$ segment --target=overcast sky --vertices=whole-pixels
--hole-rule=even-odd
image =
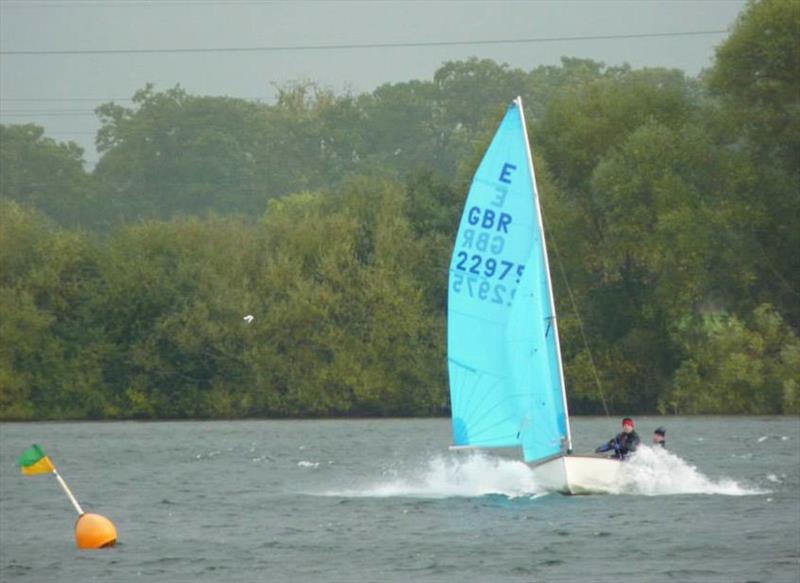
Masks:
[[[442,62],[478,56],[527,70],[543,64],[558,64],[562,56],[587,58],[613,65],[676,67],[693,76],[712,64],[715,47],[726,38],[726,33],[689,36],[633,36],[730,30],[746,0],[434,1],[321,1],[81,0],[57,2],[52,0],[0,0],[0,123],[38,123],[57,141],[73,140],[85,148],[90,167],[98,158],[92,146],[98,124],[92,110],[99,104],[112,99],[127,105],[132,94],[150,81],[160,90],[179,84],[192,94],[221,95],[273,101],[275,86],[295,81],[313,80],[338,92],[369,92],[379,85],[416,79],[429,80]],[[153,53],[123,52],[133,49],[260,49]],[[25,51],[53,51],[60,54],[19,54]],[[533,42],[485,43],[525,39],[541,39]],[[436,45],[449,42],[472,42],[477,44]],[[354,47],[389,44],[414,46]],[[69,51],[101,51],[106,53],[69,53]],[[629,38],[603,39],[598,37],[625,36]]]

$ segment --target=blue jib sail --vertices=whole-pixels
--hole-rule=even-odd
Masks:
[[[568,442],[568,424],[558,343],[543,233],[521,102],[518,98],[510,106],[476,172],[466,202],[450,264],[448,302],[448,354],[453,432],[455,445],[482,447],[522,446],[526,462],[564,453]]]

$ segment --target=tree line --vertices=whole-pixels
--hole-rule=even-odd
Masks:
[[[52,140],[36,125],[0,125],[0,419],[216,418],[351,415],[441,415],[449,410],[445,352],[447,265],[470,177],[512,97],[521,95],[526,105],[550,250],[570,406],[574,413],[622,412],[800,414],[800,81],[800,4],[789,0],[749,2],[710,68],[695,79],[675,70],[611,67],[589,60],[564,58],[559,66],[540,66],[527,71],[480,59],[444,63],[429,81],[387,84],[370,93],[338,95],[309,83],[282,88],[274,104],[189,94],[179,87],[160,91],[149,85],[136,93],[131,108],[109,102],[99,107],[98,166],[85,171],[80,147]]]

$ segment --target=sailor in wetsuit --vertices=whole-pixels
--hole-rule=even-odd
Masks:
[[[633,420],[629,418],[625,418],[622,422],[623,430],[607,443],[597,448],[594,453],[613,452],[612,457],[619,459],[625,459],[629,454],[634,452],[640,443],[640,439],[634,428],[634,424]]]
[[[662,448],[666,448],[666,441],[665,437],[666,429],[662,426],[661,426],[654,430],[652,440],[654,445],[661,446]]]

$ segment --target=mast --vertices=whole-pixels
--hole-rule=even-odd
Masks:
[[[551,308],[553,329],[555,333],[555,339],[562,399],[566,419],[567,443],[567,452],[572,453],[572,444],[570,424],[566,394],[560,343],[549,264],[544,226],[538,194],[530,144],[521,97],[519,95],[514,101],[519,110],[530,171],[534,196],[534,203],[542,233],[542,247],[549,294],[550,308]]]

